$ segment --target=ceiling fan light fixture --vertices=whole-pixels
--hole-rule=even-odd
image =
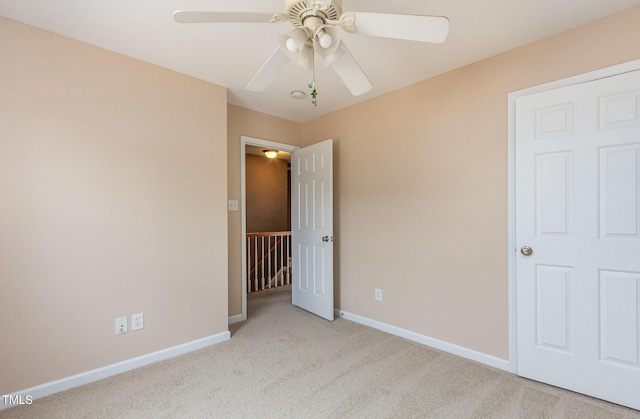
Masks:
[[[339,36],[337,28],[329,25],[319,25],[314,29],[313,42],[314,49],[320,56],[326,56],[334,53],[338,49],[340,42]]]
[[[311,69],[311,65],[313,58],[313,48],[309,45],[307,45],[307,34],[305,30],[297,28],[279,36],[279,45],[281,50],[286,56],[291,61],[299,67],[305,69]]]
[[[331,36],[322,30],[319,36],[319,43],[324,49],[329,48],[332,44],[333,40]]]
[[[323,64],[324,68],[327,68],[333,64],[341,58],[346,52],[343,46],[342,42],[340,42],[337,49],[332,53],[324,56],[322,57],[323,61]]]
[[[291,52],[296,52],[298,48],[298,46],[293,38],[288,38],[285,43],[286,48]]]
[[[307,38],[307,34],[304,30],[299,28],[296,28],[286,33],[279,36],[279,43],[281,47],[284,52],[290,54],[294,54],[301,51],[304,46],[305,46]]]

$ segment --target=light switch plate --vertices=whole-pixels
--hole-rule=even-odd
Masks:
[[[228,200],[228,211],[238,211],[239,209],[238,204],[238,200]]]
[[[115,319],[115,335],[127,333],[127,325],[128,319],[127,321],[127,316],[123,316]]]

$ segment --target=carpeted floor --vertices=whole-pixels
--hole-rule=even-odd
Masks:
[[[30,405],[21,406],[0,412],[0,418],[484,418],[640,418],[640,412],[535,382],[387,334],[343,319],[328,322],[291,305],[290,289],[250,296],[248,304],[249,320],[231,326],[232,337],[229,341],[195,352],[35,401]]]

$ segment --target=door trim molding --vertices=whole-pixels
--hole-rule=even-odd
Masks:
[[[241,319],[236,316],[232,316],[234,322],[243,321],[247,319],[247,286],[246,279],[247,275],[246,252],[245,240],[246,234],[246,146],[248,145],[276,149],[281,151],[292,152],[300,148],[298,146],[265,140],[257,138],[241,135],[240,148],[240,179],[241,187],[240,202],[241,232],[241,241],[242,245],[241,256],[241,260],[242,306]]]
[[[589,72],[517,91],[508,94],[508,278],[509,312],[509,370],[517,375],[517,324],[515,255],[517,251],[517,246],[515,230],[516,223],[515,204],[515,178],[516,174],[515,167],[515,112],[516,100],[521,97],[541,92],[588,82],[633,71],[640,70],[640,59]]]

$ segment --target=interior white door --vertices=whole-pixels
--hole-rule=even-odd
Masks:
[[[519,375],[638,409],[640,402],[640,70],[610,77],[522,97],[516,100],[516,240],[517,367]]]
[[[293,304],[330,321],[334,321],[333,282],[333,148],[332,140],[326,140],[317,144],[294,151],[291,158],[292,228],[292,300]]]

